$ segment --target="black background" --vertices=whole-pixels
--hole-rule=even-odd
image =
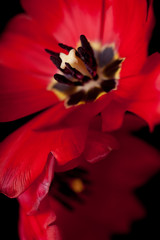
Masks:
[[[133,222],[131,230],[129,234],[121,235],[114,235],[111,240],[141,240],[145,239],[154,240],[159,240],[160,238],[160,179],[160,173],[154,176],[145,185],[138,189],[137,189],[135,193],[141,202],[147,210],[147,217],[139,221]],[[17,226],[18,218],[18,204],[16,199],[10,199],[5,196],[1,194],[0,197],[0,239],[5,240],[11,239],[18,240]],[[18,13],[23,11],[20,5],[19,0],[6,0],[0,2],[0,33],[4,30],[5,26],[9,20],[11,18]],[[154,29],[152,38],[150,42],[149,49],[149,55],[157,51],[160,52],[160,0],[154,0],[154,10],[156,18],[156,24]],[[155,147],[160,151],[160,126],[156,126],[154,133],[149,133],[148,128],[143,128],[140,132],[136,133],[138,136],[148,142]],[[0,125],[1,140],[16,128],[30,119],[30,116],[21,120],[5,124]]]

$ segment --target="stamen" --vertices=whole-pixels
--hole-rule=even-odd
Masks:
[[[85,36],[86,35],[80,35],[80,38],[82,46],[89,54],[90,52],[90,55],[94,57],[94,53],[92,48],[90,44]]]
[[[99,88],[96,87],[91,89],[87,92],[86,97],[86,101],[89,102],[87,101],[91,101],[95,100],[102,91],[102,90],[103,89]]]
[[[98,45],[93,43],[91,44],[84,35],[80,35],[81,46],[75,49],[62,43],[58,43],[60,47],[68,52],[68,54],[62,53],[57,53],[51,50],[46,49],[46,52],[50,54],[50,58],[56,66],[62,73],[58,73],[54,75],[54,79],[58,82],[53,81],[53,85],[50,84],[49,89],[53,90],[60,99],[65,101],[66,106],[76,105],[96,100],[96,99],[104,94],[116,89],[118,79],[122,61],[124,61],[124,58],[118,58],[118,54],[115,49],[114,44],[107,45],[101,48],[100,44],[96,47]]]
[[[71,211],[73,211],[75,202],[79,203],[80,204],[84,204],[85,200],[84,199],[84,195],[86,195],[90,193],[91,192],[87,190],[89,184],[91,183],[88,179],[88,173],[86,170],[79,168],[75,168],[75,169],[67,171],[68,172],[59,173],[55,173],[54,179],[51,185],[50,191],[49,193],[56,199],[66,208]]]
[[[83,47],[79,47],[78,50],[79,53],[82,60],[85,64],[88,71],[92,76],[93,78],[94,79],[97,74],[96,72],[97,70],[97,65],[95,60],[88,52],[87,53]]]
[[[56,80],[60,83],[63,83],[68,85],[77,86],[82,86],[82,83],[77,81],[74,82],[68,79],[63,75],[59,74],[55,74],[54,76],[55,80]]]
[[[68,105],[75,105],[79,103],[81,101],[85,100],[85,94],[84,90],[82,90],[77,92],[73,94],[72,94],[67,102]]]
[[[105,67],[105,68],[103,72],[105,76],[106,75],[108,77],[113,77],[120,67],[121,62],[122,64],[123,59],[118,59],[114,61]]]
[[[102,89],[106,92],[108,93],[110,91],[115,88],[116,84],[115,80],[113,79],[109,79],[111,80],[104,80],[101,84]]]
[[[61,43],[57,44],[63,49],[69,52],[70,51],[74,48]]]
[[[62,61],[60,57],[59,58],[59,53],[57,53],[47,49],[44,50],[51,55],[50,57],[51,61],[55,64],[53,65],[56,65],[57,68],[60,69],[60,66]]]
[[[66,65],[66,66],[70,72],[72,76],[72,77],[76,78],[80,80],[82,80],[82,82],[87,82],[90,78],[87,76],[82,75],[78,70],[72,67],[71,66],[69,63],[65,63]]]
[[[81,58],[84,62],[88,71],[89,71],[93,78],[94,79],[97,74],[96,72],[97,70],[97,65],[93,50],[90,44],[87,39],[84,35],[81,35],[80,38],[82,46],[83,47],[79,47],[78,49],[79,55],[80,53]]]

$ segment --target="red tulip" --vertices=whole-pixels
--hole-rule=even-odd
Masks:
[[[116,129],[121,125],[125,111],[129,110],[135,112],[149,122],[151,128],[159,119],[159,54],[147,58],[147,48],[153,26],[154,20],[151,0],[148,8],[145,0],[123,0],[120,4],[119,0],[94,1],[72,0],[65,2],[59,0],[53,1],[22,0],[22,5],[27,13],[16,16],[8,25],[1,38],[0,45],[1,64],[0,69],[1,74],[0,121],[11,121],[45,109],[32,120],[9,136],[1,145],[1,162],[0,185],[1,191],[11,197],[16,197],[38,177],[44,167],[49,152],[53,152],[56,159],[57,165],[61,166],[78,157],[85,151],[91,151],[88,147],[93,145],[93,134],[94,140],[107,147],[103,154],[107,154],[112,141],[108,136],[102,133],[95,134],[89,130],[89,126],[94,116],[101,113],[103,131],[110,131]],[[101,147],[96,149],[90,158],[101,158]],[[64,50],[69,52],[68,55],[60,52]],[[58,46],[58,42],[63,43]],[[79,42],[81,38],[81,47]]]

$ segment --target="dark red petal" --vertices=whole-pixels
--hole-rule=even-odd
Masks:
[[[103,159],[106,158],[106,157],[112,150],[117,149],[118,145],[117,141],[116,140],[113,136],[96,131],[90,130],[88,136],[86,143],[84,154],[85,159],[89,162],[92,163],[94,163]]]
[[[89,40],[98,40],[100,32],[102,1],[97,1],[99,0],[94,1],[94,5],[91,0],[87,1],[83,0],[78,0],[63,1],[55,0],[54,2],[50,0],[21,0],[22,4],[24,8],[28,13],[30,15],[47,31],[50,35],[54,35],[58,41],[71,46],[76,46],[79,40],[79,36],[82,34],[86,35]],[[83,24],[85,23],[81,20],[84,19],[88,24]],[[68,42],[63,42],[65,38]],[[95,26],[93,28],[89,26]]]
[[[0,121],[12,121],[17,119],[39,111],[52,105],[53,105],[59,101],[53,92],[46,90],[46,84],[50,78],[45,77],[23,72],[24,71],[19,71],[5,67],[0,66],[0,73],[1,77],[0,86]]]
[[[34,214],[35,211],[37,211],[41,202],[47,194],[49,190],[52,179],[53,181],[54,169],[55,161],[56,161],[52,153],[49,153],[47,161],[45,166],[42,172],[37,178],[30,186],[30,187],[19,196],[18,199],[22,207],[24,208],[27,215],[31,215]]]
[[[111,234],[116,233],[125,233],[129,231],[132,221],[144,217],[145,212],[142,206],[135,197],[134,192],[137,187],[143,184],[154,174],[160,169],[159,158],[159,153],[153,148],[144,142],[121,131],[122,132],[117,132],[116,136],[120,142],[120,148],[108,155],[106,159],[92,165],[88,163],[82,165],[88,172],[88,178],[92,181],[90,186],[92,191],[84,199],[85,203],[82,205],[76,204],[74,214],[63,207],[59,203],[55,201],[55,211],[57,218],[57,224],[62,232],[62,236],[65,240],[74,239],[79,240],[83,239],[85,240],[92,239],[96,240],[99,239],[110,239]]]
[[[27,215],[25,211],[21,205],[20,208],[20,212],[19,227],[19,231],[20,239],[23,240],[43,239],[44,240],[60,240],[60,235],[56,225],[55,224],[55,218],[56,218],[54,213],[53,204],[52,200],[48,197],[47,197],[42,201],[38,211],[35,215]]]

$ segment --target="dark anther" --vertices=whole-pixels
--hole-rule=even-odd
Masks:
[[[84,100],[85,98],[85,93],[82,89],[81,91],[75,93],[71,95],[67,103],[69,105],[75,105],[79,103],[79,102]]]
[[[80,38],[82,46],[85,50],[86,51],[92,56],[94,56],[93,50],[91,46],[90,45],[90,44],[85,36],[86,35],[80,35]]]
[[[58,54],[59,56],[59,53],[57,53],[51,50],[47,49],[44,50],[49,54],[52,55]]]
[[[102,89],[106,92],[108,92],[115,88],[116,84],[115,80],[113,79],[109,79],[111,80],[104,80],[101,84]]]
[[[94,78],[96,74],[97,68],[97,64],[94,54],[93,50],[90,44],[87,39],[84,35],[81,35],[80,38],[82,46],[83,47],[78,48],[78,51],[85,64],[87,69],[91,74],[93,77]]]
[[[123,60],[124,59],[118,59],[114,61],[106,66],[103,72],[105,76],[106,75],[108,77],[113,77],[116,72],[120,67],[120,65]]]
[[[69,52],[69,51],[73,49],[74,48],[61,43],[57,44],[63,49],[64,49]]]
[[[85,64],[86,67],[88,71],[92,76],[93,78],[97,75],[96,70],[97,72],[97,65],[96,61],[94,57],[94,54],[93,56],[89,54],[90,53],[86,51],[83,47],[79,47],[78,50],[78,54],[79,52],[80,57]]]
[[[89,80],[90,78],[87,76],[85,76],[78,71],[77,69],[73,68],[72,68],[70,64],[66,62],[65,64],[68,69],[69,70],[71,75],[72,75],[72,77],[76,78],[82,81],[82,83],[84,79],[85,81],[85,82]]]
[[[51,55],[50,57],[51,61],[55,64],[58,69],[60,69],[60,66],[62,61],[60,57],[59,58],[59,53],[57,53],[47,49],[44,50]]]
[[[102,89],[96,87],[91,89],[87,92],[86,97],[85,101],[86,100],[87,101],[91,101],[95,100],[102,91]]]
[[[63,75],[59,74],[55,74],[54,76],[55,80],[56,80],[60,83],[61,83],[74,86],[82,86],[82,83],[77,81],[74,82],[68,79]]]

